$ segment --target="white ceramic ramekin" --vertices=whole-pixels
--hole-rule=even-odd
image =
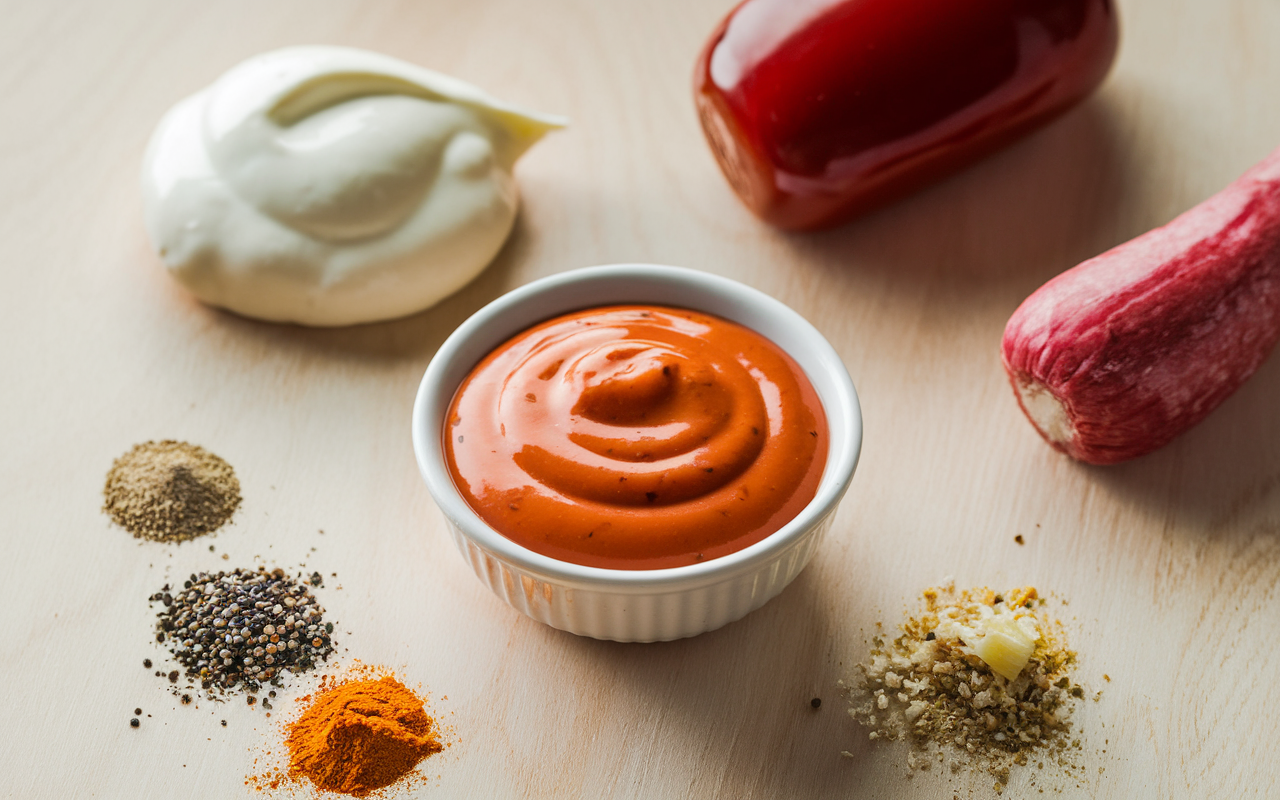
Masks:
[[[836,507],[849,486],[858,460],[862,435],[860,407],[854,386],[838,355],[822,335],[799,314],[768,295],[731,280],[691,269],[643,264],[621,264],[575,270],[540,279],[504,295],[475,313],[445,341],[427,368],[414,404],[412,431],[416,459],[431,494],[445,516],[458,548],[481,581],[508,603],[535,620],[575,634],[620,641],[660,641],[697,635],[741,618],[781,592],[807,564],[834,518]],[[614,570],[569,564],[528,550],[495,532],[468,506],[454,486],[442,452],[443,421],[455,391],[469,372],[489,351],[535,323],[583,308],[623,303],[685,307],[730,319],[761,333],[787,351],[806,372],[827,412],[830,448],[825,470],[814,499],[790,523],[761,541],[738,552],[695,565],[659,570]]]

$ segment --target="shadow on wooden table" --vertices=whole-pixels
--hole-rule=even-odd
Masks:
[[[818,264],[827,277],[842,282],[853,272],[880,274],[887,281],[912,290],[927,283],[943,286],[960,302],[969,296],[994,290],[1022,298],[1052,276],[1165,220],[1153,219],[1136,197],[1147,176],[1135,174],[1134,156],[1124,150],[1111,101],[1105,91],[1043,129],[947,179],[908,196],[879,211],[830,231],[785,235],[800,260]]]
[[[407,317],[384,322],[333,328],[322,328],[264,322],[244,317],[225,311],[214,311],[223,325],[236,335],[259,340],[271,348],[301,350],[316,354],[367,361],[427,360],[433,355],[448,335],[473,313],[511,288],[511,277],[515,266],[525,260],[530,245],[524,214],[519,214],[509,237],[497,256],[477,278],[433,307]]]
[[[1275,413],[1280,400],[1280,353],[1275,353],[1240,390],[1198,425],[1155,453],[1110,468],[1081,465],[1104,490],[1155,510],[1168,509],[1167,530],[1195,530],[1207,538],[1225,537],[1232,538],[1259,532],[1280,534],[1280,428],[1280,414]]]
[[[579,651],[577,656],[596,665],[593,670],[634,695],[653,718],[634,722],[657,735],[642,742],[657,757],[674,750],[682,755],[653,765],[654,787],[633,786],[631,796],[670,793],[671,788],[688,786],[685,796],[748,798],[799,797],[809,798],[873,796],[867,766],[871,756],[867,740],[846,714],[846,702],[835,686],[851,664],[833,645],[832,632],[847,621],[831,618],[837,604],[826,595],[821,578],[812,564],[789,588],[763,608],[719,630],[690,639],[656,644],[625,644],[597,641],[548,630],[560,646]],[[817,709],[811,705],[815,696],[822,701]],[[850,749],[852,758],[840,754]]]
[[[935,315],[977,314],[992,326],[993,348],[1006,317],[1025,297],[1057,273],[1165,222],[1187,192],[1169,183],[1156,155],[1129,151],[1117,126],[1120,92],[1105,90],[1042,130],[950,178],[875,213],[828,232],[782,235],[800,262],[813,264],[827,282],[848,283],[871,275],[891,293],[929,292],[920,326],[933,325]],[[1274,355],[1243,388],[1195,428],[1158,452],[1126,464],[1101,469],[1079,464],[1101,488],[1156,511],[1167,508],[1176,523],[1196,526],[1212,537],[1252,514],[1269,511],[1271,527],[1280,509],[1280,416],[1274,412],[1280,397],[1280,355]]]

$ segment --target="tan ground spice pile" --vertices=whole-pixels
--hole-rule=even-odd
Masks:
[[[104,490],[104,511],[135,537],[162,542],[181,542],[215,531],[229,520],[241,502],[240,486],[233,469],[226,461],[196,445],[172,440],[150,441],[137,445],[116,460],[108,473]]]
[[[850,701],[849,714],[868,729],[871,740],[907,740],[913,747],[907,758],[909,769],[925,769],[951,755],[951,769],[958,771],[967,764],[988,771],[995,779],[995,789],[1002,792],[1011,768],[1033,764],[1043,769],[1046,760],[1069,772],[1077,770],[1073,758],[1080,741],[1071,737],[1069,718],[1073,704],[1084,697],[1084,689],[1070,679],[1077,655],[1066,647],[1061,624],[1047,616],[1044,600],[1030,586],[998,594],[987,588],[957,591],[952,583],[923,592],[920,611],[900,625],[900,634],[891,641],[875,636],[869,662],[857,666],[857,675],[844,685]],[[997,674],[969,645],[988,619],[1013,619],[1038,634],[1029,660],[1012,682]]]

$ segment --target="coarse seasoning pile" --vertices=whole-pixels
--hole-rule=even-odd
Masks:
[[[296,674],[310,669],[333,653],[332,624],[323,621],[324,612],[306,586],[291,579],[280,569],[269,571],[260,569],[192,574],[179,591],[171,592],[168,586],[148,599],[164,604],[157,621],[157,641],[170,643],[170,650],[191,680],[198,681],[205,691],[225,692],[241,686],[254,693],[264,683],[278,684],[282,669]],[[170,683],[176,683],[176,672],[169,674]]]
[[[215,531],[229,520],[241,502],[240,485],[231,466],[224,460],[198,446],[172,440],[150,441],[136,445],[114,462],[108,473],[104,490],[104,511],[135,537],[164,542],[181,542]]]
[[[1042,769],[1046,760],[1069,771],[1075,769],[1072,757],[1080,742],[1071,738],[1069,719],[1073,702],[1084,697],[1084,689],[1069,678],[1077,656],[1066,647],[1061,624],[1044,615],[1045,601],[1030,587],[999,594],[985,588],[957,592],[952,583],[923,592],[922,611],[900,625],[901,634],[890,642],[876,636],[868,663],[858,665],[858,674],[847,686],[851,716],[869,729],[871,740],[907,740],[914,746],[907,763],[911,769],[928,769],[931,763],[944,760],[943,750],[991,772],[998,792],[1007,784],[1011,766],[1033,763]],[[958,771],[962,762],[952,759],[951,768]]]

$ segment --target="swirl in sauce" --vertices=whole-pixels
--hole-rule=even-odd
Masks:
[[[534,326],[490,353],[463,382],[452,402],[444,433],[446,457],[454,482],[470,506],[496,531],[534,552],[581,565],[617,569],[655,569],[693,564],[743,549],[783,527],[815,496],[829,449],[826,418],[819,399],[799,366],[774,343],[741,325],[698,312],[664,307],[618,306],[578,312]]]

